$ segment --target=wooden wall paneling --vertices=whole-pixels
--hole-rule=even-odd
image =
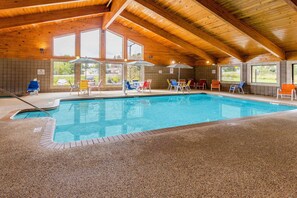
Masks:
[[[202,6],[216,16],[228,23],[234,27],[239,31],[247,35],[252,39],[264,47],[269,52],[283,60],[287,59],[285,58],[285,52],[275,44],[264,36],[248,25],[242,21],[238,19],[233,15],[226,9],[221,6],[214,1],[212,0],[207,1],[201,0],[196,0],[197,3]]]
[[[149,30],[163,37],[172,42],[177,44],[186,49],[193,52],[194,53],[203,58],[211,63],[215,63],[216,61],[216,59],[202,50],[184,41],[178,37],[174,35],[170,34],[162,29],[141,19],[134,15],[126,11],[125,11],[121,13],[121,16],[128,20],[133,22],[143,27],[144,28]]]

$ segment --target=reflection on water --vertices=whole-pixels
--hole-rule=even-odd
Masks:
[[[290,106],[274,105],[267,103],[258,102],[206,95],[207,94],[198,94],[196,95],[168,96],[128,98],[92,100],[68,101],[63,101],[58,109],[49,112],[57,119],[57,123],[54,138],[54,142],[66,142],[111,136],[170,127],[206,122],[236,118],[256,115],[274,112],[295,109]],[[38,117],[43,115],[39,112],[18,114],[15,118],[20,119],[30,117]]]

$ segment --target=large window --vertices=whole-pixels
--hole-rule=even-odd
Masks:
[[[240,74],[241,70],[240,66],[223,66],[221,67],[220,68],[221,73],[220,71],[221,77],[220,79],[223,83],[224,81],[227,82],[238,82],[242,79],[240,79]]]
[[[81,64],[81,80],[87,80],[92,81],[96,83],[100,82],[99,81],[99,64]]]
[[[293,83],[296,84],[297,84],[297,64],[293,64],[292,67],[292,71],[293,69],[292,75]]]
[[[277,83],[277,67],[274,63],[273,65],[252,65],[251,67],[252,79],[252,83],[264,83],[273,84]]]
[[[54,56],[75,57],[75,34],[72,34],[70,35],[55,37],[53,42],[54,48]]]
[[[127,50],[128,52],[128,59],[131,60],[143,60],[143,46],[138,44],[131,40],[128,40]]]
[[[122,69],[123,65],[121,64],[106,64],[106,84],[109,85],[121,85],[122,83]]]
[[[81,57],[86,57],[99,58],[100,40],[100,33],[99,29],[95,29],[97,30],[86,31],[81,33]]]
[[[113,33],[109,31],[106,31],[106,58],[109,59],[123,59],[123,38],[120,36]]]
[[[143,74],[143,67],[139,66],[128,65],[127,68],[127,80],[130,81],[136,80],[141,81],[144,79]]]
[[[53,61],[53,85],[56,86],[68,86],[71,84],[69,83],[74,84],[75,75],[73,74],[75,73],[74,68],[74,64],[64,61]]]

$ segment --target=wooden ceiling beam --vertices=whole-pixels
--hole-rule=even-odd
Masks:
[[[212,45],[214,47],[226,54],[235,58],[243,62],[245,61],[243,56],[236,50],[228,46],[207,33],[196,27],[177,15],[170,12],[158,5],[152,1],[148,0],[134,0],[138,3],[149,9],[168,20],[186,30],[205,41]]]
[[[212,56],[208,54],[202,50],[191,44],[172,34],[171,34],[164,30],[146,21],[145,21],[138,17],[126,11],[124,11],[121,13],[121,17],[138,25],[168,40],[185,49],[192,53],[197,55],[202,58],[208,61],[212,64],[212,63],[216,63],[216,59]]]
[[[39,6],[43,6],[57,4],[73,2],[85,1],[87,0],[17,0],[19,1],[13,0],[0,0],[0,10],[7,9],[21,8]]]
[[[111,7],[110,11],[112,12],[104,14],[103,18],[102,27],[103,30],[106,30],[114,21],[121,13],[129,4],[129,3],[133,1],[134,0],[113,0],[111,3]]]
[[[196,0],[197,3],[213,14],[218,17],[222,20],[226,22],[239,31],[248,36],[263,47],[265,49],[277,57],[283,60],[287,59],[286,58],[285,52],[279,47],[274,43],[254,29],[242,21],[238,19],[233,15],[226,9],[222,7],[213,0]]]
[[[287,4],[291,6],[296,12],[297,10],[297,0],[284,0]]]
[[[9,28],[27,25],[35,24],[54,21],[66,19],[92,15],[109,12],[109,8],[108,8],[104,5],[98,5],[94,6],[88,6],[84,7],[59,10],[41,13],[32,14],[28,15],[24,15],[13,17],[2,18],[0,21],[0,29]]]

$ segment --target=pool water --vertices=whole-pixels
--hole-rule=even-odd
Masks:
[[[62,101],[61,100],[60,106],[54,110],[48,111],[56,121],[56,127],[53,139],[54,142],[62,143],[118,135],[172,127],[185,125],[237,118],[290,110],[296,109],[297,107],[273,104],[268,103],[203,94],[197,94],[193,95],[156,96],[148,97],[119,98],[105,99]],[[21,119],[47,116],[41,112],[25,112],[16,115],[13,119]]]

